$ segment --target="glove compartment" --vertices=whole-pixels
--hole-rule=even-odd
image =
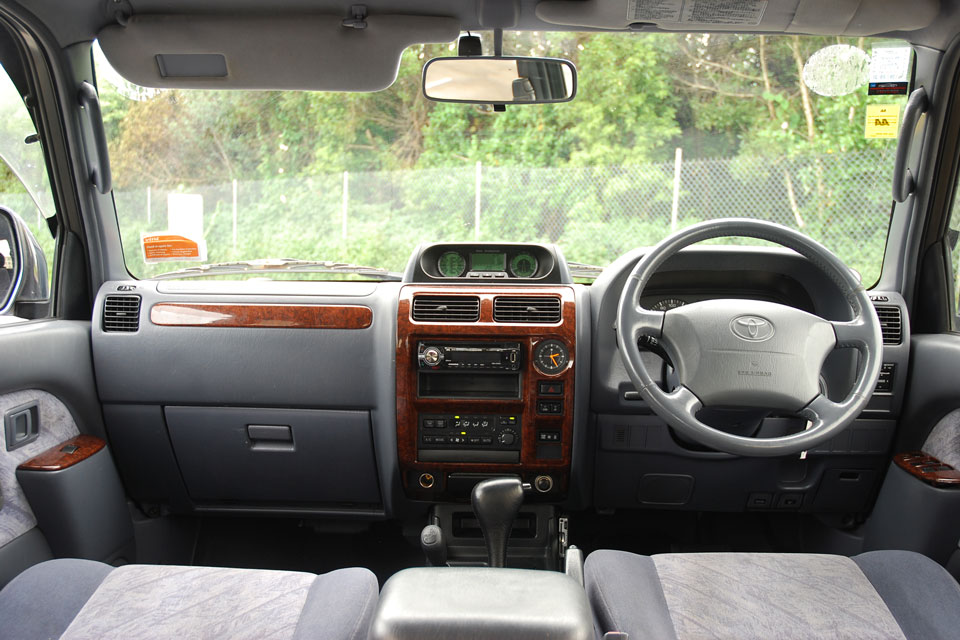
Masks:
[[[166,406],[164,413],[175,456],[192,501],[198,505],[248,506],[355,507],[379,505],[381,501],[369,412],[363,411],[216,407]]]

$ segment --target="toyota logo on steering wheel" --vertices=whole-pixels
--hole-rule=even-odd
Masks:
[[[761,342],[769,339],[775,334],[775,329],[772,323],[765,318],[753,315],[743,315],[733,319],[731,323],[731,331],[740,339],[751,342]]]

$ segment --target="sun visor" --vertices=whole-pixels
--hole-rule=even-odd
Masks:
[[[254,16],[143,15],[130,17],[125,26],[109,25],[98,33],[99,44],[110,63],[126,80],[145,87],[162,88],[352,91],[375,91],[387,88],[395,81],[403,49],[414,44],[451,42],[457,38],[461,26],[456,19],[445,17],[394,15],[373,15],[365,17],[366,27],[361,29],[343,26],[344,16],[314,15]]]
[[[940,0],[816,0],[739,0],[733,3],[726,0],[543,0],[536,5],[536,15],[542,20],[551,24],[578,27],[620,29],[639,23],[652,24],[663,30],[696,31],[736,31],[864,36],[894,31],[918,30],[931,24],[939,12]]]

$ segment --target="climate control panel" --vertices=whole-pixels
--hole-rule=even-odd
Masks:
[[[419,414],[418,419],[418,460],[433,462],[486,462],[515,463],[520,461],[521,435],[521,416],[514,414]]]

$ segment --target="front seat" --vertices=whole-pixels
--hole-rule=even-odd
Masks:
[[[189,639],[356,639],[366,638],[378,597],[378,580],[368,569],[343,569],[320,575],[299,572],[161,565],[128,565],[117,568],[98,562],[75,559],[57,559],[38,564],[20,574],[0,592],[0,618],[3,638],[122,639],[158,638]]]
[[[713,638],[750,639],[756,638],[799,639],[931,639],[960,637],[960,586],[944,568],[920,554],[904,551],[873,551],[853,557],[811,554],[719,553],[668,554],[644,556],[618,551],[603,550],[589,554],[584,567],[585,583],[599,634],[614,631],[626,632],[630,640]]]

